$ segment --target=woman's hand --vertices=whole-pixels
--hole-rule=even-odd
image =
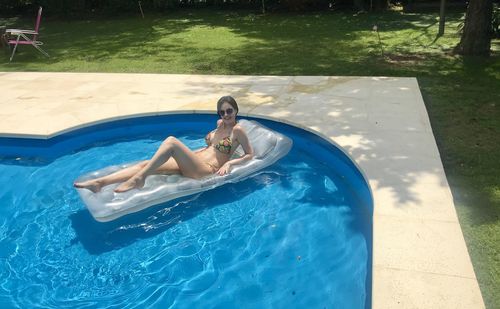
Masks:
[[[218,175],[222,176],[228,174],[229,174],[231,166],[229,162],[225,162],[227,163],[223,164],[217,172]]]

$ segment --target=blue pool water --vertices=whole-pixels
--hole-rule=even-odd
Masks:
[[[286,157],[252,177],[235,184],[228,184],[200,194],[171,201],[108,223],[95,222],[72,187],[72,181],[80,174],[122,162],[147,159],[167,135],[175,135],[192,148],[204,147],[204,133],[213,127],[216,117],[207,115],[179,115],[126,120],[71,132],[47,141],[0,139],[0,172],[1,178],[0,207],[0,307],[139,308],[150,306],[161,308],[248,308],[369,308],[371,304],[372,205],[369,190],[361,175],[341,151],[310,133],[286,125],[258,120],[294,139],[294,147]]]

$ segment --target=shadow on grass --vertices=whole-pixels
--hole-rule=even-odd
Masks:
[[[137,61],[136,69],[131,62],[131,71],[141,71],[141,61],[149,61],[161,63],[154,72],[175,73],[187,73],[238,74],[314,75],[359,75],[359,63],[372,61],[378,50],[374,32],[370,33],[373,25],[378,24],[385,32],[401,29],[425,30],[436,22],[434,15],[405,15],[394,12],[378,15],[353,15],[334,13],[319,14],[262,16],[246,13],[232,13],[212,11],[197,11],[192,12],[182,12],[164,16],[152,16],[145,19],[120,19],[65,22],[61,21],[44,21],[40,33],[51,58],[46,60],[34,50],[24,47],[16,57],[14,62],[4,68],[8,70],[52,70],[62,66],[70,70],[117,70],[121,71],[130,69],[121,67],[107,67],[106,62],[119,60],[124,61]],[[214,36],[212,41],[201,44],[191,37],[200,34],[209,36],[218,29],[227,29],[230,35],[223,37]],[[65,61],[81,61],[80,66],[64,65]],[[168,65],[173,62],[183,63],[183,70]],[[39,64],[31,64],[34,56]]]

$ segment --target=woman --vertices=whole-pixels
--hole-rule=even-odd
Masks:
[[[103,177],[73,184],[75,187],[88,189],[95,193],[100,191],[102,187],[110,184],[122,182],[114,191],[123,192],[136,188],[143,188],[147,175],[156,174],[180,174],[184,176],[197,179],[215,173],[222,176],[230,172],[231,166],[245,162],[253,157],[253,151],[245,131],[236,121],[236,116],[238,112],[238,106],[234,98],[230,96],[224,96],[217,101],[217,111],[220,117],[217,123],[217,128],[205,136],[207,147],[195,151],[191,150],[175,137],[169,137],[164,141],[151,159]],[[240,144],[245,153],[241,158],[230,159],[234,152]]]

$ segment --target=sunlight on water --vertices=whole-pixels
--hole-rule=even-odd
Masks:
[[[282,160],[250,178],[235,184],[228,184],[203,193],[171,201],[109,223],[97,223],[90,215],[72,187],[73,180],[84,173],[114,164],[148,158],[160,143],[159,136],[99,145],[61,157],[45,165],[13,164],[0,161],[3,188],[0,193],[0,260],[0,304],[1,308],[20,307],[112,307],[117,308],[155,306],[162,308],[206,308],[219,307],[286,308],[365,308],[366,302],[370,229],[365,213],[359,210],[358,201],[341,177],[331,168],[315,160],[311,155],[296,147]],[[204,145],[203,136],[185,135],[180,139],[193,149]]]

